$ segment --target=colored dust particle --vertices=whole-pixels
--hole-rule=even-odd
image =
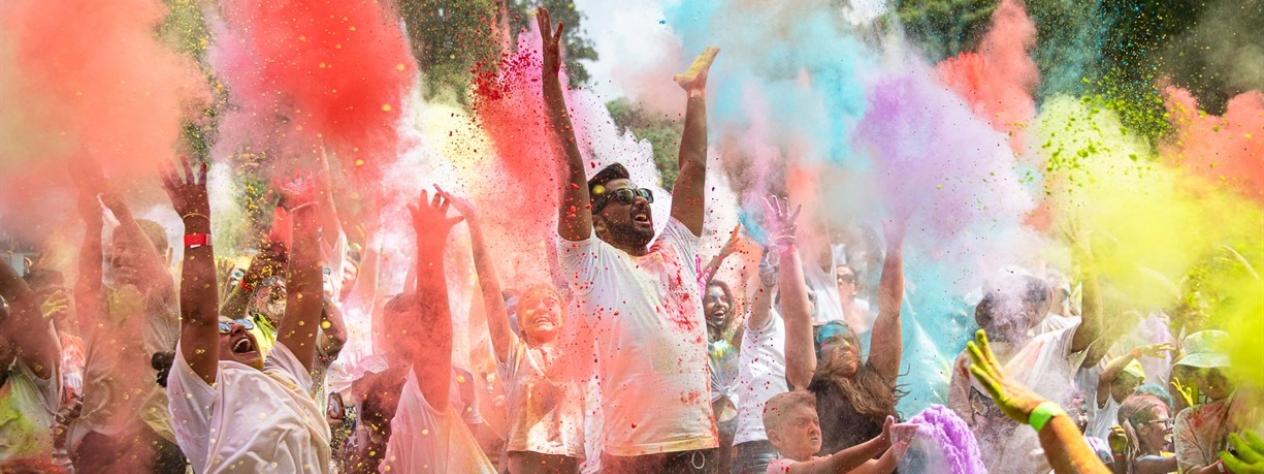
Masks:
[[[1191,353],[1216,362],[1248,409],[1264,408],[1264,34],[1264,1],[862,0],[555,1],[431,0],[0,0],[0,271],[0,310],[0,473],[33,458],[76,471],[145,472],[150,466],[78,466],[85,432],[155,432],[179,446],[195,471],[498,472],[509,455],[480,444],[564,446],[587,473],[610,455],[679,446],[709,447],[732,423],[757,439],[767,396],[809,374],[821,411],[851,403],[846,431],[894,416],[917,427],[898,472],[1027,472],[1039,451],[1035,431],[1011,423],[959,361],[982,323],[1007,374],[1072,413],[1099,392],[1097,372],[1148,344],[1175,343],[1176,353],[1137,357],[1150,383],[1209,398],[1218,380],[1210,370],[1190,375],[1172,367]],[[43,356],[25,319],[28,292],[56,333],[58,384],[35,385],[27,369]],[[807,319],[821,334],[842,320],[862,354],[854,375],[840,350],[803,360]],[[207,405],[230,414],[193,446],[179,423],[213,419]],[[564,28],[557,59],[541,37],[541,8]],[[713,46],[719,51],[702,84],[690,83],[692,59]],[[266,378],[241,375],[256,363],[227,358],[271,351]],[[176,343],[194,332],[225,341],[175,355]],[[290,303],[315,308],[287,334]],[[1095,342],[1064,361],[1051,350],[1082,343],[1081,333]],[[276,373],[317,347],[293,380]],[[150,443],[112,442],[149,462]],[[787,203],[797,220],[780,223],[770,201]],[[1125,430],[1130,455],[1145,452],[1137,430]],[[215,466],[226,455],[268,467]],[[181,157],[208,176],[187,183]],[[243,380],[277,389],[239,396]],[[187,390],[200,379],[216,381],[211,395]],[[752,327],[767,301],[774,326]],[[1089,432],[1110,409],[1089,409]],[[826,431],[822,439],[875,437]],[[541,71],[556,58],[558,83]],[[430,455],[436,438],[450,458]],[[275,405],[264,393],[296,396]],[[315,374],[312,388],[288,386]],[[304,412],[326,408],[336,421]],[[1254,418],[1234,427],[1264,429]],[[825,431],[839,423],[820,412]]]

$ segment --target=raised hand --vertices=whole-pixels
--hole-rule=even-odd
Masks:
[[[997,405],[1006,415],[1022,424],[1028,423],[1031,414],[1045,399],[1022,385],[1008,379],[990,347],[986,333],[982,328],[976,334],[976,340],[966,343],[972,361],[970,371],[989,393]]]
[[[1221,453],[1221,459],[1224,464],[1231,472],[1239,474],[1264,474],[1264,439],[1258,433],[1251,431],[1245,431],[1241,434],[1233,433],[1229,434],[1229,440],[1236,453],[1231,452],[1227,450]]]
[[[410,205],[409,209],[417,237],[419,252],[442,253],[448,235],[452,227],[463,220],[462,216],[447,217],[450,201],[437,193],[430,199],[428,192],[423,190],[416,205]]]
[[[274,187],[280,198],[278,206],[291,213],[300,208],[317,203],[318,194],[323,191],[322,187],[318,179],[309,176],[299,175],[284,181],[277,182]]]
[[[455,210],[464,217],[469,220],[474,220],[477,216],[477,210],[473,203],[467,199],[454,195],[435,184],[436,193],[436,197],[440,197],[448,201]]]
[[[1132,350],[1134,358],[1138,358],[1142,356],[1153,357],[1161,357],[1165,353],[1174,353],[1177,349],[1172,343],[1157,343],[1138,347]]]
[[[802,209],[801,205],[791,210],[788,200],[782,199],[774,195],[765,198],[767,227],[771,238],[772,244],[779,249],[783,249],[795,243],[796,229],[796,221]]]
[[[565,25],[559,22],[554,30],[552,26],[550,14],[546,8],[541,7],[537,9],[537,21],[542,42],[543,66],[544,78],[556,78],[560,70],[561,56],[560,40],[563,36]]]
[[[188,157],[183,157],[180,161],[180,171],[173,165],[165,165],[161,173],[162,184],[170,199],[175,210],[183,219],[187,220],[192,217],[202,217],[209,221],[210,209],[207,190],[207,165],[203,162],[196,166],[190,163]]]
[[[707,48],[695,58],[689,69],[682,73],[674,76],[674,80],[685,90],[690,93],[704,91],[710,67],[719,52],[719,48],[711,46]]]

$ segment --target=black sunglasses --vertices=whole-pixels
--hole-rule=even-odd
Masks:
[[[593,213],[598,213],[608,204],[610,200],[615,199],[624,204],[630,204],[634,202],[636,197],[644,197],[649,203],[653,203],[654,199],[652,191],[646,188],[635,188],[626,187],[613,190],[610,190],[598,197],[593,207]]]

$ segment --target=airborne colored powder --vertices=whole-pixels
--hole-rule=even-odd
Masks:
[[[969,427],[955,412],[941,405],[932,405],[906,422],[918,425],[917,438],[910,451],[920,454],[908,457],[901,466],[901,471],[914,472],[936,472],[956,474],[984,474],[989,471],[984,465],[978,444]],[[921,462],[917,467],[908,464]]]
[[[987,118],[994,128],[1009,134],[1011,144],[1017,153],[1026,151],[1026,134],[1022,132],[1035,113],[1035,103],[1031,94],[1039,82],[1039,72],[1036,64],[1028,54],[1036,40],[1036,26],[1028,16],[1020,0],[1003,0],[992,16],[993,24],[976,52],[965,52],[939,63],[937,67],[940,79],[964,98],[979,115]]]
[[[223,119],[219,148],[222,154],[235,153],[250,145],[267,152],[304,155],[306,161],[322,142],[342,161],[343,168],[366,182],[377,177],[399,151],[399,124],[405,96],[416,80],[417,70],[402,29],[396,17],[378,2],[369,0],[268,1],[228,0],[221,2],[223,21],[216,32],[210,60],[231,94],[231,102],[235,109]]]
[[[1259,91],[1250,91],[1236,96],[1229,101],[1225,112],[1222,116],[1211,115],[1200,110],[1197,100],[1188,91],[1175,87],[1166,88],[1168,108],[1178,129],[1174,141],[1164,153],[1176,164],[1219,183],[1224,183],[1239,192],[1264,204],[1264,95]]]
[[[1,202],[22,204],[0,212],[35,225],[54,224],[49,217],[63,215],[65,211],[46,208],[66,183],[67,167],[93,161],[104,164],[109,175],[123,187],[134,177],[152,175],[158,164],[173,159],[180,142],[181,118],[207,97],[204,83],[194,63],[161,44],[153,31],[168,11],[159,0],[125,0],[118,2],[38,1],[18,0],[0,4],[0,104],[0,174]]]

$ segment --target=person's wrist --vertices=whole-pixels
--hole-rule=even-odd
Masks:
[[[1053,419],[1059,416],[1066,416],[1066,412],[1056,403],[1048,400],[1039,403],[1028,412],[1027,424],[1033,427],[1037,432],[1041,432]]]
[[[209,219],[192,218],[183,220],[186,234],[198,233],[209,234],[211,228]]]

